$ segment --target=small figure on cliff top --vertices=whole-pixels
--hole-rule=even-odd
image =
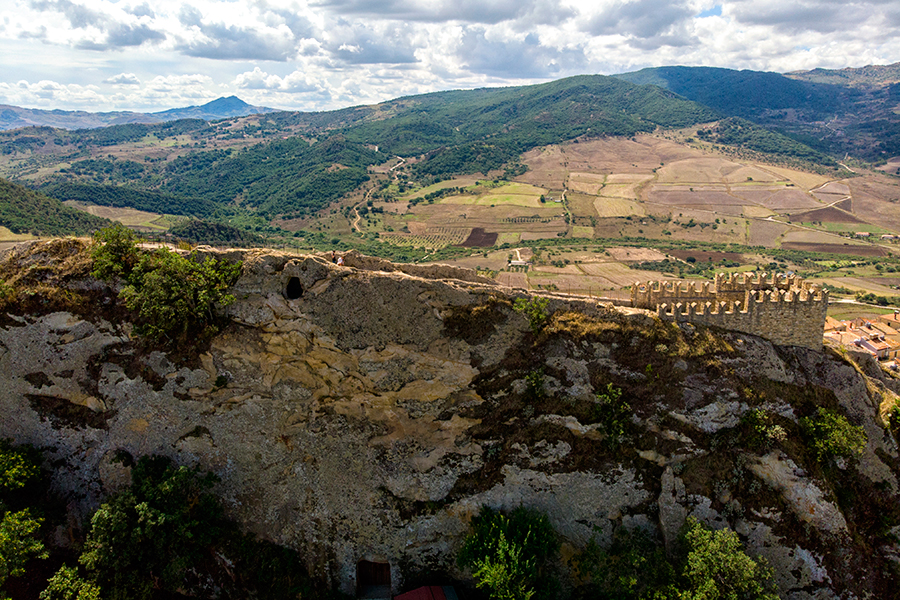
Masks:
[[[337,264],[338,260],[336,254],[336,253],[333,249],[331,259],[332,263],[333,263]]]
[[[338,256],[336,264],[339,266],[343,266],[344,264],[344,257],[342,256]]]

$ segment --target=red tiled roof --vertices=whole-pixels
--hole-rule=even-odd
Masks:
[[[447,600],[442,587],[438,586],[424,586],[419,588],[394,597],[394,600]]]

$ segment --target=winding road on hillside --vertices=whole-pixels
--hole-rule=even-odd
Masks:
[[[369,201],[375,189],[373,186],[367,192],[364,198],[360,202],[353,206],[354,218],[351,223],[351,228],[357,232],[362,234],[362,229],[358,226],[361,220],[361,216],[358,211],[358,208]],[[389,169],[390,173],[407,162],[403,157],[397,156],[395,157],[400,160],[398,163]]]

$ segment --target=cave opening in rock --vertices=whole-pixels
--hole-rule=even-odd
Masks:
[[[303,292],[302,286],[298,277],[291,277],[289,280],[285,289],[285,295],[287,299],[292,300],[300,298]]]
[[[357,598],[391,598],[391,573],[389,563],[373,562],[365,560],[360,560],[357,565]]]

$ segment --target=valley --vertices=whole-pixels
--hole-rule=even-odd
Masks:
[[[788,270],[829,283],[839,299],[871,292],[900,304],[887,279],[900,265],[897,248],[900,231],[900,182],[885,165],[845,157],[842,161],[779,133],[765,107],[796,111],[794,121],[812,123],[845,99],[893,85],[892,70],[856,77],[843,86],[829,79],[722,70],[671,68],[612,77],[577,77],[536,86],[436,93],[323,113],[262,113],[211,121],[196,119],[67,131],[40,126],[0,133],[0,175],[38,189],[76,208],[122,223],[160,241],[175,241],[168,228],[193,218],[219,223],[215,240],[193,230],[191,243],[228,243],[224,227],[236,227],[233,239],[293,251],[354,249],[395,260],[468,266],[508,286],[622,298],[636,279],[709,277],[715,271]],[[697,86],[716,84],[735,95],[762,84],[753,97],[711,96]],[[663,94],[658,84],[714,109]]]

